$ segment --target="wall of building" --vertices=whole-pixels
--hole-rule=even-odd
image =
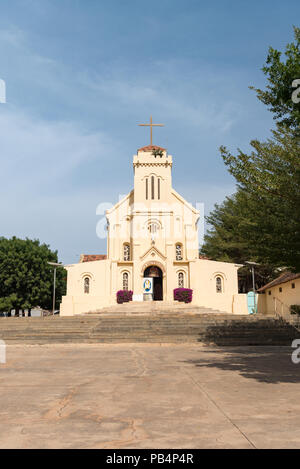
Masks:
[[[290,313],[289,309],[290,305],[296,304],[300,305],[300,278],[278,285],[266,290],[264,295],[265,297],[265,301],[264,308],[266,313],[270,314],[274,314],[276,311],[278,314],[289,315]],[[293,283],[295,287],[292,288]]]
[[[235,264],[231,263],[213,261],[201,259],[199,259],[190,264],[191,287],[194,291],[194,300],[195,304],[215,309],[229,313],[244,314],[248,314],[247,307],[246,295],[238,295],[238,278],[237,273],[239,266]],[[217,293],[217,280],[218,276],[222,281],[222,291]]]
[[[62,316],[67,316],[96,310],[116,303],[116,292],[123,288],[122,281],[124,272],[128,273],[129,282],[128,288],[134,291],[134,295],[141,295],[143,291],[142,287],[144,269],[149,265],[157,265],[163,271],[163,285],[164,301],[173,301],[173,290],[178,287],[178,272],[184,272],[184,287],[193,289],[193,305],[215,309],[229,313],[248,314],[246,295],[238,295],[237,276],[238,267],[234,264],[200,259],[192,262],[183,261],[177,262],[169,258],[161,259],[154,247],[144,258],[134,262],[112,262],[108,260],[81,263],[68,266],[68,284],[67,295],[63,297],[60,311]],[[90,293],[84,293],[84,280],[87,276],[90,280]],[[222,278],[222,292],[217,293],[216,284],[217,276]]]
[[[70,316],[85,312],[94,311],[99,308],[104,307],[110,304],[111,292],[111,278],[110,260],[102,260],[99,261],[79,263],[66,266],[67,272],[67,295],[62,297],[62,302],[60,308],[60,312],[61,316]],[[84,293],[84,278],[90,278],[90,288],[89,293]]]

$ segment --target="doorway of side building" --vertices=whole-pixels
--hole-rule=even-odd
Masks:
[[[163,299],[163,275],[162,271],[159,267],[155,266],[150,266],[144,270],[144,277],[152,277],[153,279],[153,300],[156,301],[162,301]]]

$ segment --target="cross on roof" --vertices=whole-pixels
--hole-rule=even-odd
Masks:
[[[152,144],[152,128],[155,126],[159,126],[161,127],[165,125],[163,124],[153,124],[152,121],[152,116],[150,116],[150,124],[139,124],[139,126],[146,126],[150,127],[150,145],[152,146],[153,142]]]

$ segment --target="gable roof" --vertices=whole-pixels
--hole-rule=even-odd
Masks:
[[[264,286],[257,290],[258,292],[262,292],[275,286],[294,280],[298,278],[300,278],[300,273],[293,273],[289,271],[283,273],[278,277]]]
[[[112,207],[111,208],[106,210],[106,214],[109,215],[112,213],[120,206],[124,203],[131,197],[132,197],[134,193],[134,189],[131,190],[131,191],[120,200]]]
[[[107,255],[100,254],[98,255],[91,255],[81,254],[80,256],[80,260],[79,262],[81,263],[94,261],[105,260],[107,259]]]
[[[166,256],[163,255],[160,250],[158,250],[156,246],[152,245],[141,257],[140,255],[140,259],[145,259],[150,253],[154,253],[164,260],[166,260]]]
[[[212,259],[204,255],[199,254],[199,259],[206,260],[212,260]]]
[[[175,198],[181,202],[199,217],[200,215],[199,211],[190,203],[183,198],[172,186],[171,191],[171,193]]]

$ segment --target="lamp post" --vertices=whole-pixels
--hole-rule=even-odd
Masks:
[[[255,280],[255,273],[254,266],[259,265],[258,263],[250,261],[245,261],[245,264],[249,265],[251,267],[252,275],[252,281],[254,297],[254,311],[256,314],[256,297]]]
[[[64,268],[64,265],[60,263],[48,262],[46,262],[50,265],[54,267],[54,272],[53,289],[53,302],[52,313],[54,317],[55,307],[55,303],[56,297],[55,299],[56,291],[56,271],[57,267],[61,267]]]

